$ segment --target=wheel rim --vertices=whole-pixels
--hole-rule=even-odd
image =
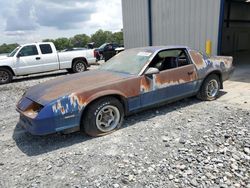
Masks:
[[[77,72],[83,72],[85,69],[85,65],[83,63],[79,62],[78,64],[77,62],[75,68]]]
[[[120,119],[120,113],[118,108],[114,106],[110,105],[106,106],[104,106],[98,113],[96,117],[96,124],[98,129],[102,132],[109,132],[113,130],[118,126]]]
[[[0,71],[0,80],[1,82],[5,82],[8,81],[9,77],[8,73],[4,71]]]
[[[208,83],[207,87],[206,91],[207,89],[207,95],[210,97],[215,97],[217,94],[219,89],[219,85],[217,81],[217,80],[214,79],[212,80]]]

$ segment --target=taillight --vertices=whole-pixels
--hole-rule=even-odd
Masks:
[[[98,53],[99,52],[95,50],[93,51],[94,53],[94,57],[96,58]]]

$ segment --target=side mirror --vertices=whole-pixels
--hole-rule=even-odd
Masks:
[[[159,69],[151,67],[145,72],[146,77],[147,76],[149,76],[154,74],[158,74],[160,72]]]
[[[21,54],[19,53],[15,56],[18,58],[22,57],[21,56]]]

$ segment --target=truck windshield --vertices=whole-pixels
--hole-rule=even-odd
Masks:
[[[120,53],[109,60],[100,67],[100,69],[105,70],[111,71],[124,73],[129,74],[138,75],[143,68],[149,60],[153,54],[152,52],[143,51],[140,49],[131,49]]]
[[[19,49],[21,47],[19,46],[13,50],[9,55],[8,53],[8,57],[13,57]]]

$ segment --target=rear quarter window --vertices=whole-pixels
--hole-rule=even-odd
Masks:
[[[44,54],[51,54],[52,53],[52,49],[50,44],[43,44],[39,45],[39,46],[41,50],[41,53]]]

